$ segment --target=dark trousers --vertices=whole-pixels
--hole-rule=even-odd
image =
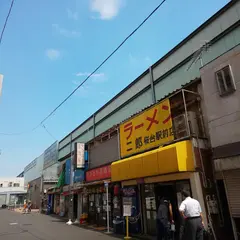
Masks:
[[[182,240],[203,240],[203,227],[202,222],[200,217],[196,217],[198,218],[192,218],[186,219],[185,225],[184,227],[184,231],[183,235]]]
[[[157,240],[165,240],[169,239],[168,236],[169,231],[168,228],[168,222],[166,221],[162,221],[158,219],[157,222]]]

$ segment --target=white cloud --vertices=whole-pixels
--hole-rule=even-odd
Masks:
[[[103,73],[95,73],[90,77],[92,78],[92,82],[96,82],[97,83],[101,82],[105,82],[107,79],[105,74]],[[90,75],[90,73],[88,72],[80,72],[76,74],[76,76],[81,77],[86,77]]]
[[[145,64],[149,65],[152,64],[152,59],[149,57],[148,56],[144,57],[134,56],[133,54],[129,53],[128,57],[129,59],[129,63],[132,65],[137,65],[142,64],[147,65]]]
[[[130,53],[129,54],[129,58],[130,64],[136,64],[138,61],[138,59]]]
[[[121,7],[123,6],[123,0],[91,0],[90,4],[90,8],[92,12],[95,12],[99,14],[100,15],[99,18],[103,20],[109,20],[117,16]]]
[[[80,87],[77,91],[77,95],[83,98],[87,98],[89,95],[90,87],[88,85],[84,85]],[[74,80],[73,83],[73,84],[78,86],[82,81],[78,81]]]
[[[152,61],[152,59],[150,57],[146,56],[145,59],[145,61],[151,63]]]
[[[51,60],[55,60],[59,59],[61,55],[59,50],[55,49],[47,49],[45,53],[47,57]]]
[[[74,12],[69,9],[67,9],[68,18],[70,19],[77,20],[78,20],[78,16],[79,18],[78,13],[79,12]]]
[[[80,34],[80,32],[75,30],[69,30],[61,27],[57,24],[52,24],[52,29],[53,27],[54,31],[61,35],[65,36],[66,37],[78,37]]]

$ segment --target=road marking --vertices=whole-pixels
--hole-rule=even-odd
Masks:
[[[9,223],[9,225],[18,225],[18,223]]]

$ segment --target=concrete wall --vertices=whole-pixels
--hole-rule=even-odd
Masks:
[[[28,183],[40,177],[41,177],[43,169],[44,158],[44,154],[41,155],[33,161],[37,161],[36,162],[30,169],[26,168],[28,169],[25,168],[24,173],[24,183],[25,187],[26,187]]]
[[[43,177],[45,181],[57,181],[58,179],[57,172],[59,164],[58,162],[54,164],[47,168],[43,170]]]
[[[5,191],[7,190],[5,189],[13,189],[21,187],[23,188],[24,186],[24,178],[20,178],[14,177],[16,178],[0,178],[0,192]],[[14,187],[14,183],[19,184],[19,187]],[[12,187],[9,187],[9,183],[11,182],[12,183]]]
[[[219,57],[201,69],[201,75],[203,87],[205,106],[207,117],[208,126],[210,134],[212,147],[216,147],[231,143],[240,141],[240,45],[239,45],[228,52]],[[236,91],[229,95],[221,97],[219,94],[215,76],[215,72],[228,65],[231,66],[233,75],[236,85]]]
[[[102,165],[115,161],[119,159],[118,139],[118,135],[116,135],[103,142],[96,142],[93,147],[89,147],[89,168],[95,168],[101,165]]]
[[[30,188],[28,190],[28,195],[27,193],[28,199],[29,200],[31,200],[33,208],[37,208],[38,209],[40,208],[41,200],[40,196],[41,190],[41,178],[38,178],[34,180],[29,183],[30,184]]]
[[[205,41],[209,41],[213,40],[209,51],[204,53],[202,57],[203,64],[207,64],[216,58],[240,43],[240,32],[239,28],[232,29],[228,32],[224,32],[240,20],[240,1],[237,2],[229,4],[229,7],[216,16],[206,24],[201,27],[201,31],[197,31],[192,34],[182,43],[152,66],[154,85],[154,89],[157,100],[161,99],[166,95],[174,91],[190,81],[200,76],[199,67],[200,69],[200,62],[194,63],[188,71],[188,68],[192,61],[191,57],[193,53],[203,45]],[[73,141],[86,142],[94,138],[93,124],[95,121],[95,132],[96,136],[102,133],[114,125],[119,123],[142,109],[152,104],[152,91],[150,87],[151,76],[148,70],[137,79],[99,110],[94,114],[95,120],[93,116],[88,119],[72,132],[72,137]],[[59,144],[59,159],[63,158],[70,153],[70,142],[71,138],[68,134]]]

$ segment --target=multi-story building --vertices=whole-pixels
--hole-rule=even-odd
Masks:
[[[233,33],[233,37],[229,41],[235,42],[236,46],[215,59],[213,61],[201,68],[201,76],[203,87],[204,98],[206,111],[206,115],[211,142],[216,183],[219,195],[221,207],[222,223],[229,226],[226,231],[233,229],[235,234],[235,239],[238,239],[240,230],[240,113],[240,45],[237,44],[240,38],[240,31]]]
[[[220,206],[216,200],[219,192],[215,188],[215,176],[212,165],[210,148],[213,147],[213,152],[217,162],[222,162],[223,155],[216,155],[216,150],[219,146],[227,144],[228,138],[236,144],[237,136],[232,137],[230,133],[238,134],[226,126],[229,135],[225,138],[216,129],[218,119],[225,114],[224,109],[217,110],[219,105],[213,106],[211,99],[217,96],[213,86],[203,85],[208,81],[208,71],[217,62],[225,61],[224,55],[232,54],[237,59],[237,50],[240,43],[240,1],[231,1],[224,7],[141,75],[112,99],[59,142],[59,159],[65,171],[65,185],[60,196],[60,202],[78,203],[74,199],[74,167],[73,156],[77,153],[73,145],[85,143],[89,156],[89,168],[86,172],[85,183],[78,186],[82,191],[82,205],[88,214],[88,220],[106,226],[108,218],[106,211],[110,211],[109,215],[111,220],[116,216],[115,223],[125,215],[131,215],[130,233],[154,234],[156,230],[155,223],[157,207],[161,196],[166,195],[172,203],[176,225],[176,240],[180,231],[181,219],[178,213],[178,207],[182,199],[181,190],[186,189],[200,202],[206,224],[211,230],[216,239],[226,239],[226,236],[231,237],[231,231],[225,231],[233,221],[237,222],[237,214],[233,216],[233,208],[236,212],[239,201],[230,191],[226,194],[230,208],[232,222],[222,221]],[[220,103],[227,105],[232,100],[232,106],[228,108],[228,115],[234,113],[231,117],[226,115],[221,121],[229,122],[232,116],[236,120],[238,103],[236,95],[237,73],[234,74],[235,84],[231,79],[229,74],[224,77],[227,71],[231,73],[238,60],[233,60],[234,64],[230,68],[223,64],[217,70],[219,95]],[[227,190],[237,177],[236,171],[230,181],[227,177],[229,173],[224,168],[224,182]],[[69,209],[73,207],[66,204]],[[70,214],[71,218],[77,217]],[[215,74],[211,73],[211,79]],[[105,194],[108,189],[109,195]],[[201,84],[201,77],[204,84]]]
[[[55,194],[55,198],[51,198],[54,196],[50,195],[48,200],[47,198],[47,194],[46,194],[48,189],[53,187],[57,184],[58,178],[58,170],[59,166],[58,159],[58,143],[57,141],[54,143],[48,148],[44,151],[44,159],[42,175],[41,179],[42,179],[41,193],[42,205],[42,210],[46,210],[47,208],[47,204],[50,203],[52,209],[54,210],[54,205],[56,209],[57,204],[60,200],[60,196]]]
[[[23,204],[26,197],[26,190],[24,187],[24,178],[20,177],[15,177],[13,178],[0,178],[0,206],[2,206],[4,204],[8,206],[13,206]]]
[[[32,206],[33,208],[37,208],[39,209],[41,205],[40,192],[41,194],[42,184],[42,178],[43,164],[44,158],[43,154],[42,154],[27,165],[24,169],[24,184],[27,189],[27,194],[28,198],[27,200],[32,202]]]
[[[57,174],[58,166],[58,142],[54,142],[50,147],[45,150],[43,154],[42,154],[27,165],[24,169],[24,184],[28,191],[28,198],[32,203],[33,208],[46,208],[47,201],[46,196],[47,189],[52,187],[56,185],[58,178]]]

